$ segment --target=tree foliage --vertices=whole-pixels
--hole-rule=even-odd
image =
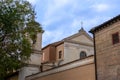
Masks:
[[[35,14],[34,10],[32,6],[28,1],[24,0],[0,0],[0,80],[2,80],[2,77],[5,77],[8,73],[12,73],[14,71],[18,69],[22,66],[23,66],[25,60],[28,59],[32,50],[31,44],[29,40],[30,39],[30,37],[33,42],[36,38],[37,31],[38,32],[42,32],[42,30],[41,25],[37,22],[35,20]],[[29,39],[26,37],[26,33],[29,34]]]

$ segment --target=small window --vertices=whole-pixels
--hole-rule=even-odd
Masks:
[[[113,44],[115,44],[119,43],[119,33],[118,32],[114,34],[112,34],[112,40]]]
[[[45,61],[45,53],[43,53],[42,56],[42,61]]]
[[[80,59],[86,58],[87,56],[87,55],[85,51],[81,51],[80,54]]]
[[[59,59],[63,58],[62,57],[62,51],[59,51]]]

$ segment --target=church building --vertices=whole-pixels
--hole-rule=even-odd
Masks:
[[[26,80],[73,80],[73,79],[77,80],[81,79],[82,80],[95,80],[95,76],[94,59],[94,53],[93,40],[91,36],[82,28],[78,31],[78,33],[72,35],[62,40],[48,45],[43,48],[42,49],[41,72],[26,77]],[[83,77],[86,76],[88,77]]]
[[[117,16],[107,21],[102,24],[95,27],[90,30],[90,31],[93,35],[93,38],[82,28],[76,33],[59,41],[49,44],[46,46],[42,48],[41,49],[42,37],[42,33],[39,33],[37,36],[37,40],[35,44],[33,44],[33,52],[30,57],[30,60],[27,61],[28,65],[22,68],[11,76],[6,80],[120,80],[120,15]]]

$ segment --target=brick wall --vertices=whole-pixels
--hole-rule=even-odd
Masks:
[[[120,43],[116,44],[113,45],[112,40],[112,34],[117,33],[115,32],[119,32],[119,39],[120,37],[120,22],[117,22],[113,24],[112,25],[101,30],[95,33],[96,50],[96,56],[97,68],[97,72],[98,80],[120,80],[120,76],[119,78],[120,74]]]

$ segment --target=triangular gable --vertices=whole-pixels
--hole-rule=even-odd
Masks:
[[[87,36],[83,34],[84,35],[81,35],[70,40],[75,41],[82,43],[94,44],[93,43],[93,41],[87,37]]]
[[[81,30],[77,33],[71,36],[64,39],[65,40],[74,41],[82,43],[91,44],[93,44],[93,40],[91,36],[85,31],[84,30],[83,28],[82,30]]]

